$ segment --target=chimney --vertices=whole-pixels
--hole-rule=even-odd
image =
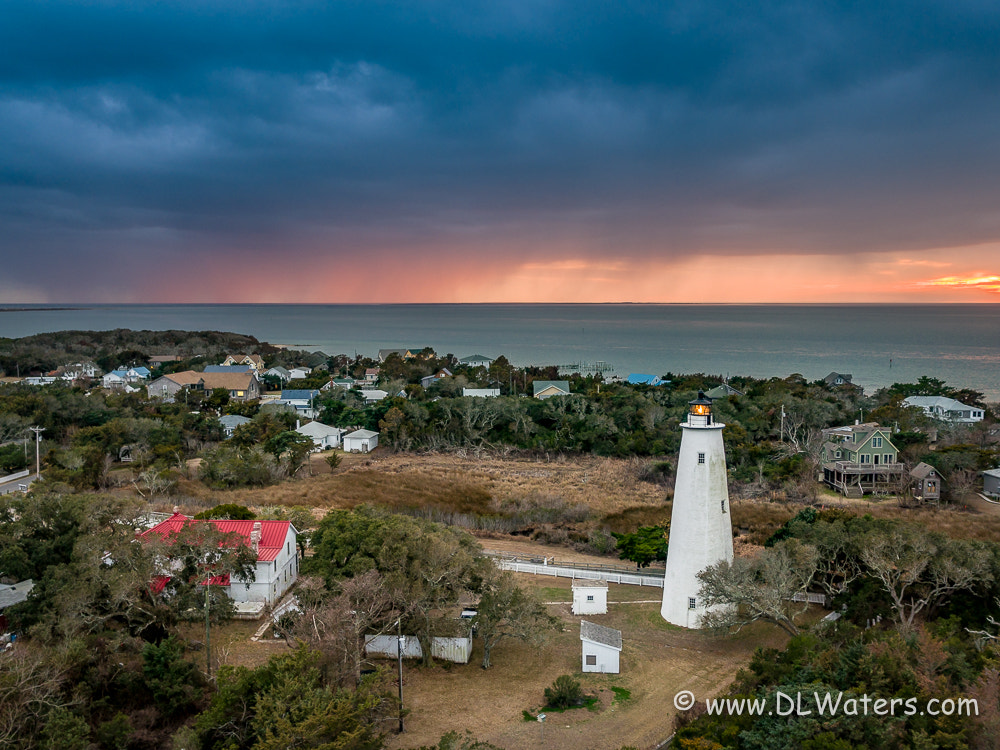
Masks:
[[[259,554],[259,546],[262,534],[262,527],[260,521],[254,522],[250,537],[250,544],[255,554]]]

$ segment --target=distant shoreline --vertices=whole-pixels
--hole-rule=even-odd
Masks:
[[[49,311],[69,311],[87,309],[89,309],[84,307],[16,307],[0,308],[0,313],[7,312],[26,312]]]

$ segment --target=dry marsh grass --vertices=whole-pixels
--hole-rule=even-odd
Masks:
[[[265,488],[213,491],[195,480],[183,479],[178,483],[177,498],[160,503],[166,507],[175,503],[193,511],[229,502],[255,507],[280,505],[313,507],[318,515],[332,509],[349,509],[366,503],[487,532],[508,533],[547,528],[545,538],[558,542],[578,541],[594,531],[629,532],[640,526],[663,524],[670,518],[669,490],[649,476],[648,461],[585,456],[569,458],[487,457],[475,458],[451,454],[376,454],[345,455],[341,466],[331,472],[320,454],[313,457],[310,475]],[[970,508],[901,508],[892,500],[846,501],[833,494],[821,495],[821,507],[919,523],[955,538],[1000,539],[1000,514],[980,513]],[[764,499],[741,499],[732,501],[733,526],[748,545],[761,545],[773,532],[805,506],[799,503],[771,502]]]

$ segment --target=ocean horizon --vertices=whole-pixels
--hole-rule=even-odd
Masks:
[[[13,338],[62,330],[219,330],[247,334],[272,344],[333,354],[376,356],[379,349],[432,346],[439,354],[505,356],[517,365],[591,366],[603,361],[615,375],[701,372],[719,376],[785,377],[796,372],[813,381],[833,372],[849,373],[868,392],[898,382],[911,382],[923,375],[939,378],[954,386],[981,390],[989,401],[1000,401],[1000,304],[851,304],[527,303],[285,304],[124,304],[62,303],[5,305],[0,301],[0,335]]]

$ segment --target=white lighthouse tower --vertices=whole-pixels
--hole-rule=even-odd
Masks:
[[[674,492],[661,614],[670,623],[689,628],[698,628],[702,617],[707,611],[699,597],[700,583],[697,578],[698,573],[722,560],[731,562],[734,556],[728,494],[725,452],[722,436],[723,424],[714,422],[710,400],[700,391],[697,399],[691,402],[687,421],[681,425],[683,429]]]

